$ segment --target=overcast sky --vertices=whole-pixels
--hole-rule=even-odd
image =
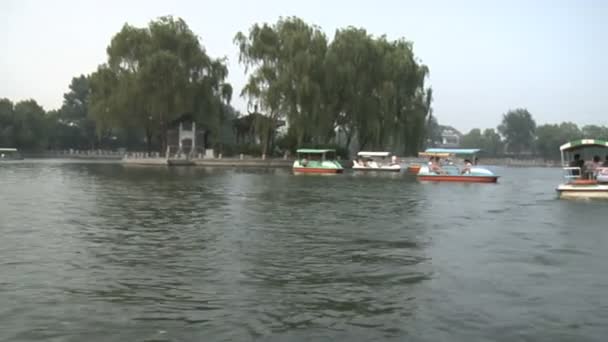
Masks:
[[[237,31],[246,31],[255,22],[274,22],[281,16],[299,16],[309,23],[321,26],[331,40],[336,29],[351,25],[365,28],[374,35],[386,34],[391,39],[403,37],[413,42],[415,54],[430,68],[430,83],[434,89],[434,109],[440,123],[451,125],[465,132],[474,127],[496,127],[503,113],[512,108],[527,107],[539,123],[567,121],[608,125],[608,1],[519,1],[463,1],[329,1],[312,0],[304,1],[232,1],[120,1],[110,0],[66,1],[62,0],[46,1],[1,0],[0,5],[0,96],[16,101],[32,97],[48,110],[60,107],[63,94],[73,76],[90,73],[106,60],[105,50],[111,38],[126,22],[141,27],[156,17],[169,14],[183,18],[200,38],[208,53],[215,57],[226,56],[229,60],[230,80],[237,96],[246,78],[238,62],[237,50],[232,40]],[[239,110],[245,110],[245,100],[235,96],[232,104]]]

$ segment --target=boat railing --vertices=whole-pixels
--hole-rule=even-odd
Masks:
[[[583,178],[582,177],[582,171],[580,167],[563,167],[564,173],[564,178],[568,180],[579,179]]]

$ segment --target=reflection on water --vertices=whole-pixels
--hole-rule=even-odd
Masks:
[[[404,173],[348,173],[331,177],[294,176],[288,170],[142,167],[126,167],[116,164],[24,162],[3,165],[0,169],[0,285],[0,341],[79,341],[310,340],[491,340],[602,341],[607,332],[608,300],[604,299],[608,284],[606,202],[573,202],[556,200],[554,189],[559,179],[559,169],[498,169],[502,177],[499,184],[453,184],[419,183]]]

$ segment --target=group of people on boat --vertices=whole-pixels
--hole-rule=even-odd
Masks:
[[[372,168],[377,168],[381,166],[382,165],[387,165],[391,166],[395,165],[399,165],[398,161],[396,156],[392,155],[389,162],[386,161],[386,157],[382,157],[382,158],[379,164],[376,160],[372,159],[374,158],[362,157],[358,157],[353,161],[353,165]]]
[[[444,169],[445,166],[450,166],[450,167],[458,169],[458,174],[462,175],[471,174],[471,168],[478,163],[478,159],[476,156],[473,161],[466,159],[464,161],[464,166],[461,170],[455,165],[453,161],[447,158],[443,162],[440,157],[436,156],[432,156],[429,160],[428,165],[429,171],[438,174],[448,174],[447,170]]]
[[[586,162],[581,158],[580,154],[575,154],[574,159],[570,162],[569,167],[579,168],[571,171],[573,176],[579,176],[584,179],[596,179],[599,172],[601,172],[604,168],[608,168],[608,155],[606,155],[605,159],[602,163],[600,156],[595,155],[591,161]]]
[[[321,162],[323,158],[321,156],[317,156],[317,155],[312,154],[308,156],[303,156],[300,160],[300,164],[303,166],[308,166],[310,162],[315,163]]]

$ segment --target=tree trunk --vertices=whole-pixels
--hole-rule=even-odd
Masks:
[[[166,133],[163,128],[162,130],[161,128],[161,132],[159,136],[160,143],[161,155],[164,154],[166,154],[165,156],[168,158],[170,156],[167,154],[167,144]]]
[[[151,130],[148,126],[145,133],[146,135],[147,148],[147,152],[148,156],[150,156],[152,147],[151,141],[152,139],[152,135]]]
[[[346,149],[349,150],[350,150],[350,145],[352,141],[353,134],[352,130],[350,131],[344,130],[346,137]]]

